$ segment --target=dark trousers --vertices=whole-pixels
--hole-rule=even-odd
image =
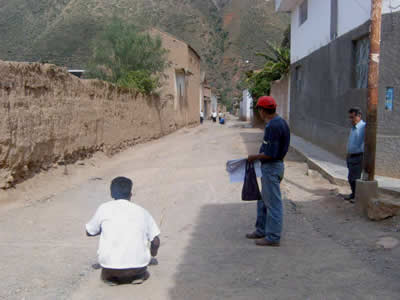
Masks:
[[[348,176],[348,181],[350,185],[352,193],[351,192],[351,197],[354,198],[355,197],[356,187],[356,180],[361,179],[362,170],[363,158],[363,154],[361,153],[359,154],[349,154],[347,157],[347,166],[349,171]]]
[[[200,117],[200,122],[202,125],[204,118],[203,117]]]
[[[143,267],[145,268],[125,269],[111,269],[103,268],[102,271],[101,276],[102,280],[107,281],[108,281],[119,284],[129,284],[133,282],[135,280],[145,278],[146,273],[147,271],[147,267]]]

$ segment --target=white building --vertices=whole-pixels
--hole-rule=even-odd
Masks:
[[[371,0],[275,0],[276,11],[289,13],[291,17],[291,62],[290,117],[292,132],[342,157],[346,156],[346,147],[349,130],[347,111],[351,106],[358,106],[366,111],[369,55],[369,40],[371,5]],[[383,0],[382,37],[380,64],[380,96],[378,117],[377,170],[380,175],[400,177],[400,164],[395,149],[400,149],[400,96],[400,35],[400,0]]]
[[[212,112],[217,112],[218,114],[218,100],[217,96],[213,93],[211,96],[211,106]]]
[[[291,44],[292,48],[291,57],[292,63],[297,61],[309,55],[313,52],[328,44],[333,40],[353,30],[368,21],[369,21],[371,13],[371,0],[305,0],[301,1],[297,0],[275,0],[277,12],[289,12],[291,16]],[[400,0],[383,0],[383,13],[386,14],[395,12],[400,10]]]
[[[243,98],[241,102],[240,103],[240,109],[239,116],[240,120],[245,121],[252,121],[253,117],[253,99],[249,91],[247,89],[243,91]]]

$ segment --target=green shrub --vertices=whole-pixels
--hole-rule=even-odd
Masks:
[[[272,82],[281,79],[284,75],[288,74],[290,67],[290,49],[285,47],[269,46],[269,50],[274,54],[272,55],[261,53],[257,53],[258,56],[262,56],[266,59],[266,63],[261,71],[257,73],[253,72],[247,72],[247,78],[245,84],[252,96],[255,102],[261,96],[270,94],[271,86]]]
[[[126,24],[115,18],[110,25],[98,36],[93,45],[93,55],[88,67],[88,75],[93,78],[97,78],[121,85],[126,87],[135,88],[139,91],[148,94],[154,92],[159,85],[158,79],[169,64],[167,60],[167,51],[162,46],[162,42],[160,37],[153,37],[146,33],[139,31],[136,25]]]
[[[118,85],[128,88],[132,88],[144,94],[152,94],[160,85],[160,81],[158,76],[152,75],[149,71],[141,70],[136,71],[131,71],[123,75],[117,82]]]

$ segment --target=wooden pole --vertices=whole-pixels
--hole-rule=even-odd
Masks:
[[[375,178],[376,143],[377,131],[377,114],[379,94],[379,66],[380,54],[381,32],[382,8],[382,0],[372,0],[371,22],[369,68],[368,81],[368,96],[367,121],[365,141],[365,148],[364,171],[367,176],[368,181],[373,181]]]

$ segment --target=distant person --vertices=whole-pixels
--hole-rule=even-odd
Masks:
[[[217,120],[217,112],[214,111],[212,114],[212,118],[213,122],[216,122]]]
[[[200,115],[200,123],[203,124],[204,118],[204,114],[203,110],[201,110]]]
[[[156,257],[160,245],[160,241],[159,237],[160,231],[156,223],[150,214],[143,208],[131,202],[133,182],[129,179],[124,177],[116,177],[111,184],[111,196],[114,200],[102,204],[97,210],[94,216],[86,225],[87,236],[93,236],[100,235],[100,239],[98,253],[98,259],[102,269],[101,277],[103,281],[111,285],[120,284],[139,284],[150,278],[147,269],[152,257]]]
[[[262,174],[262,200],[259,200],[257,206],[257,212],[256,231],[245,236],[249,239],[254,239],[257,246],[280,246],[280,242],[283,222],[283,208],[280,184],[283,179],[284,173],[284,159],[288,151],[290,142],[290,130],[285,120],[276,113],[277,104],[273,98],[268,96],[264,96],[259,99],[256,106],[260,116],[263,120],[267,122],[264,132],[264,138],[259,153],[261,154],[253,155],[249,155],[248,159],[251,163],[259,159],[262,164],[261,168]]]
[[[364,145],[365,131],[366,123],[362,119],[362,113],[361,109],[357,107],[352,107],[348,112],[350,121],[352,125],[347,146],[347,154],[348,179],[351,189],[351,195],[345,195],[344,199],[354,203],[355,196],[356,190],[356,180],[361,179],[364,149]]]
[[[220,111],[218,115],[219,119],[219,122],[223,117],[223,113]]]

